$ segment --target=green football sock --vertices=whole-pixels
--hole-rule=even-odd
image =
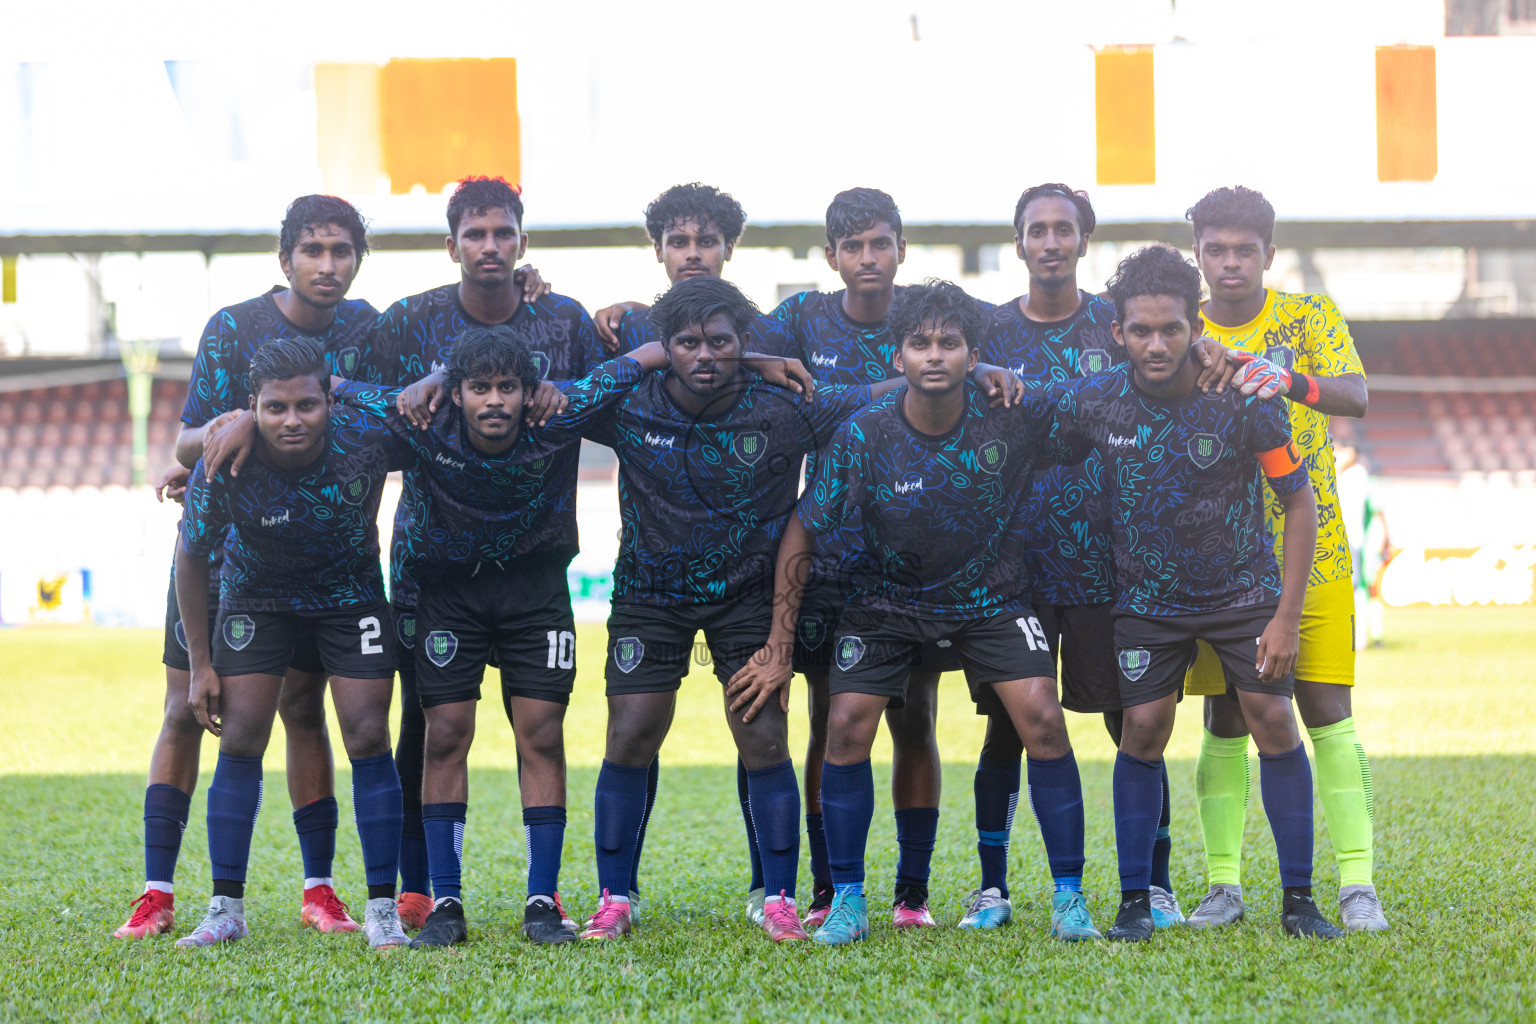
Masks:
[[[1316,780],[1326,822],[1337,860],[1341,886],[1373,883],[1373,805],[1371,769],[1365,751],[1359,743],[1352,717],[1327,726],[1308,730],[1313,742]]]
[[[1241,857],[1245,820],[1251,784],[1248,737],[1221,738],[1205,730],[1196,772],[1196,789],[1209,884],[1239,885],[1241,881]]]

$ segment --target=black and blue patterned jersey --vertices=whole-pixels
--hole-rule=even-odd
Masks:
[[[370,334],[378,313],[367,301],[347,298],[337,305],[335,318],[325,330],[314,334],[295,325],[282,314],[275,297],[287,289],[275,287],[267,293],[220,310],[209,320],[200,339],[181,420],[190,427],[199,427],[229,411],[249,407],[248,373],[251,359],[263,344],[273,339],[299,337],[316,339],[324,346],[333,374],[370,383],[392,383],[393,375],[373,351]]]
[[[268,341],[279,338],[303,337],[315,339],[323,345],[333,374],[378,383],[389,379],[371,347],[369,334],[377,313],[367,301],[347,298],[337,305],[335,318],[325,330],[315,334],[298,327],[283,314],[275,298],[287,289],[280,285],[257,297],[220,309],[208,320],[198,344],[181,419],[188,427],[201,427],[222,414],[249,407],[248,371],[254,354]],[[210,595],[217,592],[222,549],[217,547],[210,553]]]
[[[819,464],[815,479],[800,500],[798,515],[811,534],[822,534],[836,529],[857,511],[861,517],[868,567],[856,566],[850,601],[878,609],[929,618],[960,620],[1022,610],[1032,603],[1021,518],[1028,512],[1030,478],[1050,435],[1054,390],[1031,391],[1013,409],[991,409],[977,386],[965,383],[965,412],[952,430],[938,437],[920,433],[907,422],[902,407],[908,388],[898,387],[845,423]]]
[[[446,566],[515,558],[538,551],[570,556],[576,551],[573,512],[574,494],[548,486],[555,454],[580,437],[582,427],[647,375],[635,360],[621,357],[599,365],[590,376],[578,381],[554,383],[571,398],[567,408],[542,427],[524,427],[510,450],[493,456],[479,452],[469,440],[462,409],[450,400],[441,405],[428,429],[418,429],[398,414],[394,402],[401,391],[345,382],[337,387],[337,399],[378,418],[413,451],[427,483],[417,515],[408,525],[407,545],[415,562],[408,568],[418,581],[434,580]]]
[[[1110,488],[1117,584],[1116,610],[1147,616],[1193,614],[1266,602],[1279,596],[1281,581],[1264,517],[1265,497],[1260,457],[1279,475],[1268,477],[1276,494],[1287,495],[1309,486],[1305,466],[1266,453],[1294,453],[1284,402],[1262,402],[1230,389],[1221,395],[1195,390],[1188,396],[1163,400],[1136,388],[1130,364],[1067,385],[1057,401],[1051,455],[1067,463],[1096,450],[1102,455]]]
[[[322,457],[301,471],[285,472],[252,457],[237,478],[228,476],[227,468],[208,476],[200,460],[189,481],[180,529],[182,546],[192,555],[205,556],[222,544],[226,553],[220,576],[220,606],[229,611],[314,611],[345,607],[381,599],[383,591],[376,520],[385,476],[390,470],[403,468],[415,459],[410,449],[374,418],[342,405],[332,406]]]
[[[749,340],[746,350],[755,354],[765,355],[798,357],[792,349],[792,344],[783,323],[770,314],[759,314],[749,329]],[[617,333],[620,353],[627,354],[652,341],[666,341],[657,334],[647,309],[627,311],[621,318]]]
[[[383,383],[405,387],[448,363],[453,343],[469,329],[485,325],[467,315],[459,298],[459,284],[448,284],[396,301],[379,315],[374,332],[375,345],[395,362],[395,374]],[[605,358],[587,312],[577,301],[552,292],[533,302],[521,302],[506,323],[530,348],[542,378],[572,380],[588,376]],[[420,473],[413,469],[403,475],[401,496],[396,513],[390,558],[391,600],[399,606],[414,606],[416,586],[407,569],[414,559],[409,547],[410,519],[421,510],[424,488]],[[553,454],[545,485],[559,494],[574,550],[576,534],[575,501],[580,439]]]
[[[1032,507],[1026,522],[1026,550],[1036,603],[1051,605],[1087,605],[1114,601],[1116,592],[1111,534],[1112,514],[1102,458],[1094,451],[1078,465],[1050,465],[1035,474],[1032,492]],[[1080,291],[1078,312],[1060,321],[1042,322],[1029,319],[1022,313],[1023,296],[990,310],[980,350],[980,361],[1005,367],[1026,382],[1064,382],[1106,371],[1127,358],[1124,348],[1115,342],[1110,329],[1116,313],[1108,300]]]
[[[725,601],[758,587],[771,595],[776,555],[785,523],[795,504],[802,458],[829,440],[841,422],[871,399],[867,388],[819,387],[812,403],[743,370],[732,406],[706,418],[683,410],[668,393],[665,372],[650,374],[638,387],[593,420],[583,435],[613,448],[619,459],[620,549],[614,571],[613,604],[675,606]]]

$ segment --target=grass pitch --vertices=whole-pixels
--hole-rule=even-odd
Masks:
[[[1529,872],[1536,855],[1536,609],[1399,610],[1388,617],[1389,647],[1362,655],[1355,710],[1375,771],[1377,880],[1394,931],[1321,945],[1288,939],[1279,929],[1275,857],[1256,793],[1245,848],[1246,923],[1216,934],[1162,933],[1146,947],[1064,946],[1044,938],[1049,906],[1043,849],[1029,815],[1018,816],[1012,854],[1015,924],[997,933],[961,933],[952,926],[976,877],[970,779],[981,732],[960,681],[946,682],[939,731],[947,768],[931,904],[945,928],[899,935],[877,914],[872,940],[849,948],[773,947],[743,919],[746,844],[734,794],[734,758],[712,676],[697,670],[683,689],[644,855],[645,924],[633,939],[611,945],[532,948],[518,937],[525,868],[510,735],[489,701],[473,753],[465,884],[473,942],[452,952],[372,954],[356,936],[322,936],[298,929],[299,860],[285,799],[280,726],[267,760],[267,802],[256,828],[248,902],[251,939],[217,951],[176,951],[166,939],[130,944],[109,939],[140,887],[143,775],[163,693],[158,631],[89,630],[0,632],[5,712],[0,722],[0,814],[10,827],[0,869],[0,1018],[8,1020],[727,1020],[1071,1020],[1536,1020],[1536,889]],[[596,903],[590,797],[602,746],[601,629],[582,630],[579,679],[566,730],[572,772],[562,891],[573,914],[590,913]],[[1109,743],[1096,719],[1069,714],[1087,799],[1088,897],[1097,922],[1107,928],[1116,902]],[[1173,880],[1187,910],[1205,889],[1192,782],[1200,721],[1195,704],[1184,707],[1169,753],[1174,805]],[[195,923],[209,891],[202,794],[195,796],[178,875],[180,935]],[[357,905],[364,899],[346,772],[339,773],[338,887]],[[870,847],[871,907],[879,907],[894,870],[895,841],[888,794],[881,792]],[[1316,881],[1319,900],[1331,914],[1337,876],[1319,808]],[[803,694],[796,693],[794,746],[803,750]],[[204,786],[216,745],[204,746]]]

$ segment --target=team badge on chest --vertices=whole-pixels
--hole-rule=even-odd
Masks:
[[[1266,358],[1280,368],[1287,370],[1293,369],[1294,361],[1294,351],[1287,345],[1276,345],[1268,348],[1265,353]]]
[[[1104,372],[1112,368],[1113,361],[1108,350],[1100,348],[1085,348],[1080,355],[1079,364],[1080,375],[1087,376]]]
[[[767,446],[766,434],[760,431],[751,431],[736,435],[734,443],[734,450],[739,459],[749,465],[754,465],[762,456]]]
[[[361,475],[343,483],[340,488],[342,500],[346,503],[353,506],[360,505],[368,493],[369,488],[367,479]]]
[[[1203,469],[1211,467],[1218,460],[1223,451],[1223,446],[1220,440],[1216,435],[1208,433],[1199,433],[1190,438],[1188,445],[1188,453],[1197,466]]]
[[[336,352],[335,361],[339,376],[350,377],[355,373],[360,361],[360,351],[355,347],[349,347]]]
[[[1005,442],[995,439],[985,443],[978,449],[977,458],[979,468],[985,472],[993,474],[998,474],[1006,461],[1008,449]]]
[[[547,379],[551,368],[551,362],[547,354],[534,350],[530,352],[536,372],[541,379]]]

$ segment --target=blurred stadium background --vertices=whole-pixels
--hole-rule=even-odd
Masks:
[[[1090,4],[786,1],[767,13],[656,3],[603,6],[488,4],[470,14],[388,3],[318,11],[283,2],[242,17],[190,5],[148,3],[78,38],[79,7],[27,11],[0,65],[0,522],[0,624],[159,625],[178,508],[156,504],[149,487],[170,464],[192,353],[209,314],[279,283],[275,230],[290,199],[316,190],[346,195],[373,222],[373,248],[350,293],[380,306],[457,276],[443,252],[445,186],[466,173],[500,174],[523,185],[532,265],[591,310],[665,288],[640,223],[646,201],[674,182],[704,180],[736,195],[750,224],[727,273],[766,309],[802,288],[838,286],[820,255],[823,209],[834,192],[858,184],[887,189],[902,207],[910,249],[902,280],[947,276],[989,301],[1006,301],[1028,285],[1011,245],[1013,204],[1025,185],[1055,179],[1090,191],[1101,220],[1078,280],[1095,289],[1126,252],[1152,239],[1190,246],[1184,210],[1211,187],[1241,183],[1264,190],[1280,213],[1270,287],[1332,294],[1347,317],[1371,380],[1370,415],[1332,427],[1371,470],[1370,499],[1388,524],[1379,588],[1388,605],[1531,604],[1536,548],[1536,255],[1536,137],[1528,129],[1530,69],[1536,61],[1534,0],[1300,0],[1283,6],[1248,0],[1099,0]],[[585,552],[571,570],[581,619],[603,618],[617,522],[608,460],[592,451],[580,503]]]

